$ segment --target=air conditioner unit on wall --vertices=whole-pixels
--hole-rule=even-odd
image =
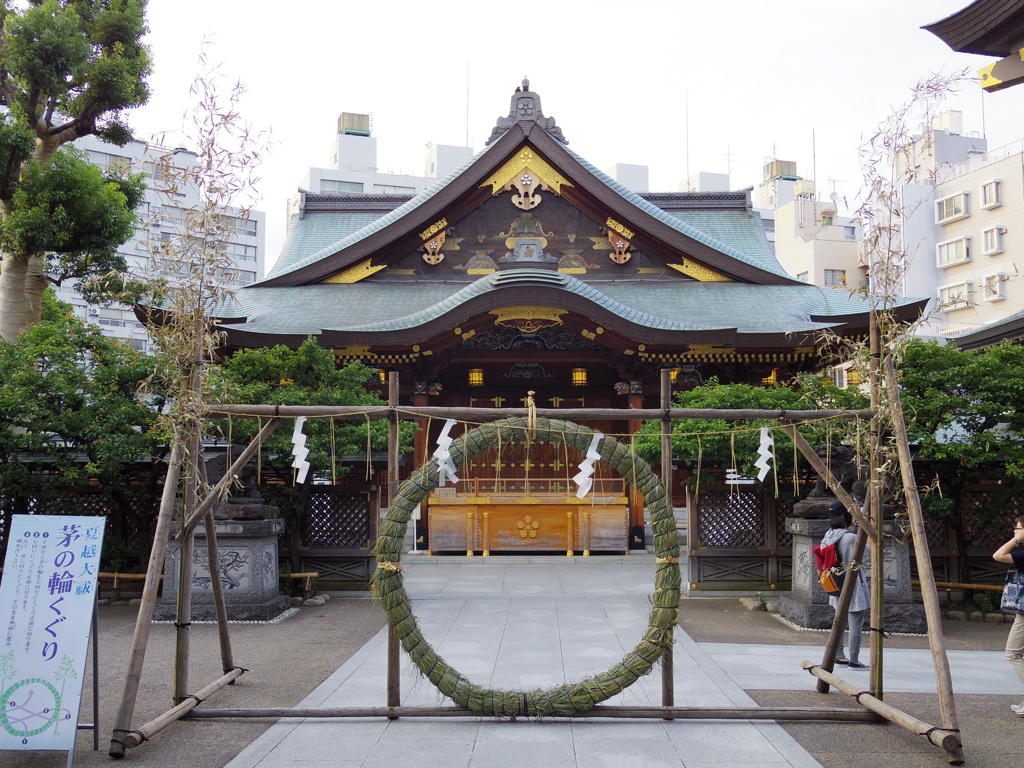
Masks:
[[[99,308],[93,307],[89,307],[88,310],[88,314],[91,316],[99,316],[100,312]]]

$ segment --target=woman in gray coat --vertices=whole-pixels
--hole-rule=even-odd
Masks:
[[[862,567],[847,572],[846,577],[857,579],[847,618],[847,644],[850,654],[845,657],[843,644],[838,647],[836,663],[859,669],[868,667],[859,661],[863,623],[870,606],[870,596]],[[856,535],[849,530],[853,523],[851,514],[842,506],[841,502],[837,502],[831,507],[830,530],[825,533],[821,543],[822,547],[835,543],[843,568],[848,567],[852,559]],[[829,603],[835,609],[838,603],[838,596],[829,596]]]

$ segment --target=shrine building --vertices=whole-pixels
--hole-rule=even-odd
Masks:
[[[703,193],[634,193],[573,152],[555,119],[544,116],[539,95],[526,82],[512,96],[508,116],[499,118],[484,150],[417,196],[302,193],[279,261],[266,280],[240,289],[218,318],[230,349],[302,344],[310,336],[334,352],[340,365],[354,360],[381,371],[399,371],[402,406],[522,407],[530,390],[538,407],[636,408],[658,406],[660,370],[670,368],[675,388],[689,389],[716,376],[720,382],[771,383],[824,367],[815,350],[820,332],[866,336],[870,306],[859,293],[808,285],[784,273],[770,248],[747,190]],[[643,500],[625,490],[621,479],[599,474],[592,497],[579,506],[570,480],[581,457],[552,446],[477,456],[462,469],[457,487],[438,490],[426,509],[427,549],[438,552],[622,552],[630,548],[629,528],[643,524]],[[412,464],[419,467],[431,454],[442,422],[422,420]],[[587,423],[608,435],[629,435],[640,422]],[[906,299],[898,311],[915,317],[925,302]]]

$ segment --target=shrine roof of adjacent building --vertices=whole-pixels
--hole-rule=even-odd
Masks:
[[[958,52],[1003,57],[1010,55],[1024,39],[1024,0],[979,0],[939,21],[921,27],[936,35],[952,49]]]
[[[1005,340],[1009,340],[1016,344],[1024,343],[1024,309],[1005,318],[987,324],[969,333],[960,334],[949,339],[962,350],[977,350],[986,347],[996,345]]]

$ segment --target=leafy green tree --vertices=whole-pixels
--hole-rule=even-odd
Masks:
[[[249,349],[236,352],[218,366],[209,366],[208,373],[213,397],[223,403],[287,405],[385,405],[380,397],[366,390],[366,384],[377,372],[357,362],[338,368],[332,351],[321,347],[310,337],[295,351],[282,345],[263,349]],[[332,454],[338,474],[346,470],[340,466],[340,457],[346,454],[365,454],[368,448],[374,451],[387,451],[388,433],[386,420],[356,420],[336,421],[332,430],[330,419],[308,419],[304,425],[311,468],[309,480],[316,474],[329,477],[332,470]],[[262,452],[264,470],[288,485],[293,485],[291,429],[280,427],[264,445]],[[232,442],[247,443],[260,429],[256,419],[242,418],[218,422],[217,428],[226,439],[230,431]],[[416,426],[403,421],[400,431],[403,450],[411,450],[411,438]]]
[[[291,405],[385,405],[380,397],[367,391],[365,384],[377,373],[357,362],[338,368],[332,351],[320,346],[310,337],[296,351],[281,345],[270,348],[241,350],[219,364],[207,367],[207,379],[213,398],[223,403]],[[274,477],[282,484],[273,486],[263,485],[261,490],[270,502],[280,507],[286,522],[293,567],[299,567],[294,558],[298,543],[298,520],[314,476],[325,478],[346,473],[348,467],[341,465],[341,457],[347,454],[365,455],[367,451],[386,451],[388,446],[388,423],[384,420],[335,421],[310,418],[303,425],[311,466],[305,484],[294,483],[292,429],[280,426],[262,447],[261,470],[264,478]],[[262,423],[252,417],[217,421],[213,427],[225,438],[236,444],[246,444],[258,431]],[[400,422],[401,450],[410,451],[415,424]]]
[[[24,333],[17,344],[0,344],[0,495],[15,508],[33,501],[38,510],[71,514],[81,512],[71,491],[81,490],[97,479],[114,502],[126,492],[132,468],[139,458],[153,456],[157,450],[157,441],[151,430],[156,418],[155,403],[146,402],[136,394],[141,383],[151,375],[154,362],[124,342],[106,337],[98,330],[73,316],[71,308],[46,292],[41,321]]]
[[[773,427],[776,461],[772,463],[772,473],[779,467],[787,474],[792,464],[793,443],[774,419],[762,420],[728,421],[720,419],[680,420],[673,422],[672,455],[684,461],[696,482],[698,470],[703,473],[702,481],[710,479],[700,461],[725,460],[731,467],[734,456],[741,475],[755,475],[761,426]],[[784,409],[788,410],[859,409],[868,407],[868,398],[854,388],[839,389],[830,379],[811,375],[802,375],[791,385],[720,384],[715,378],[695,389],[674,394],[674,407],[706,409]],[[804,436],[812,445],[845,443],[852,445],[856,442],[857,425],[849,420],[830,420],[798,425]],[[636,440],[637,450],[647,461],[660,462],[660,422],[646,422]],[[770,473],[765,482],[772,482]]]
[[[123,146],[131,137],[123,113],[148,101],[149,54],[141,40],[146,31],[144,0],[31,0],[25,5],[6,0],[0,10],[0,104],[8,109],[0,125],[0,243],[5,255],[0,278],[0,337],[9,342],[40,319],[43,292],[50,283],[72,278],[85,279],[123,270],[125,265],[115,248],[132,234],[133,210],[141,198],[141,179],[121,172],[102,174],[79,156],[57,152],[62,145],[91,134]]]
[[[939,481],[939,489],[922,499],[930,518],[949,525],[956,535],[962,581],[971,581],[967,551],[988,525],[1006,522],[1008,500],[1024,493],[1024,445],[1020,437],[1024,432],[1024,347],[1007,342],[981,351],[962,351],[952,345],[914,341],[907,347],[901,369],[900,387],[910,441],[918,447],[917,457],[929,461]],[[990,504],[973,511],[964,508],[964,494],[968,485],[987,480],[1000,480]]]

